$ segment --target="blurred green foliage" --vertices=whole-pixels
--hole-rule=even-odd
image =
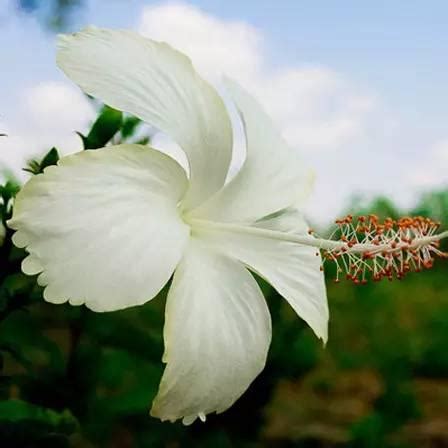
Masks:
[[[392,448],[448,446],[448,263],[440,261],[432,271],[411,275],[403,282],[370,284],[358,288],[349,283],[333,284],[331,266],[328,270],[328,294],[331,311],[330,340],[326,349],[279,295],[268,285],[257,278],[267,298],[273,319],[273,339],[266,368],[249,389],[231,409],[220,415],[210,415],[206,422],[186,427],[181,424],[162,423],[148,416],[150,404],[157,390],[163,367],[161,360],[163,346],[162,335],[166,289],[154,300],[143,306],[118,312],[96,314],[85,308],[45,303],[34,278],[21,273],[20,264],[25,254],[11,244],[11,232],[8,228],[0,252],[0,447],[218,447],[388,447]],[[91,151],[108,143],[148,142],[150,137],[141,132],[139,120],[104,106],[87,135],[81,137],[80,146]],[[448,223],[448,190],[425,194],[412,213],[427,215]],[[9,218],[19,186],[11,180],[0,187],[0,216],[4,225]],[[32,160],[26,170],[36,175],[59,160],[57,149],[53,147],[40,161]],[[381,215],[397,216],[404,213],[384,197],[369,204],[368,210]],[[352,212],[365,213],[361,207]]]

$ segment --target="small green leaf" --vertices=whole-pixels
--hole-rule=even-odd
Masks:
[[[33,160],[28,161],[27,165],[24,169],[23,167],[23,171],[28,172],[34,175],[39,173],[40,169],[40,163],[36,160],[33,159]]]
[[[60,158],[57,150],[54,146],[43,158],[40,163],[35,159],[29,161],[27,167],[22,170],[35,175],[42,173],[47,166],[56,165]]]
[[[85,136],[80,132],[76,132],[76,133],[81,139],[83,144],[83,148],[85,149],[89,149],[88,146],[89,146],[89,142],[87,137]]]
[[[148,145],[150,142],[150,137],[146,136],[147,137],[144,137],[137,141],[136,144],[143,145]]]
[[[78,423],[75,417],[71,414],[69,410],[65,410],[61,412],[57,412],[51,409],[43,408],[21,400],[15,399],[0,402],[0,421],[18,422],[23,421],[32,421],[41,423],[47,425],[55,430],[71,433],[77,428]]]
[[[88,135],[84,137],[82,134],[78,133],[82,140],[83,141],[84,149],[97,149],[106,146],[120,129],[122,125],[122,119],[123,121],[122,113],[108,106],[104,106],[101,111],[97,119],[94,123]]]
[[[1,185],[0,188],[0,195],[3,199],[3,203],[6,204],[10,199],[14,198],[19,191],[20,190],[20,186],[16,183],[12,181],[7,181],[5,185]]]
[[[42,171],[47,167],[52,165],[56,165],[59,160],[59,154],[56,148],[54,147],[45,155],[40,164],[40,172],[44,172]]]
[[[134,116],[128,116],[123,119],[123,122],[121,130],[121,134],[124,140],[134,135],[135,132],[137,128],[141,123],[140,119]]]
[[[0,351],[6,352],[15,360],[28,369],[42,369],[47,368],[53,371],[60,372],[64,367],[64,360],[62,351],[55,341],[50,339],[43,331],[42,324],[36,319],[36,315],[31,312],[29,308],[17,309],[9,314],[1,321],[0,330]],[[19,296],[14,299],[18,300]]]
[[[35,284],[35,280],[31,277],[25,275],[20,272],[17,272],[5,277],[0,287],[0,297],[5,296],[9,298],[13,298],[20,295],[24,295],[29,296],[30,292]]]

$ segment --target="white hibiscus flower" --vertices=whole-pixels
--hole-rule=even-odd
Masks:
[[[298,208],[307,195],[313,177],[296,152],[290,149],[256,102],[241,87],[230,81],[226,82],[227,91],[241,114],[247,140],[247,156],[242,168],[230,182],[225,184],[232,153],[232,129],[224,103],[215,90],[196,73],[189,59],[166,44],[152,41],[132,32],[91,28],[60,39],[57,61],[63,71],[88,94],[115,108],[133,114],[172,137],[185,152],[189,163],[189,174],[173,159],[150,147],[128,144],[82,152],[62,158],[57,166],[48,167],[43,174],[33,177],[18,194],[10,227],[17,231],[12,241],[30,253],[23,263],[24,273],[38,276],[38,283],[45,287],[44,298],[51,303],[83,304],[95,311],[112,311],[142,304],[154,298],[174,273],[167,300],[164,335],[166,368],[151,411],[153,416],[173,421],[180,418],[187,424],[212,412],[222,412],[232,405],[264,367],[271,338],[270,315],[261,291],[249,270],[266,279],[323,340],[327,339],[328,309],[320,256],[313,247],[296,243],[310,240],[305,222]]]

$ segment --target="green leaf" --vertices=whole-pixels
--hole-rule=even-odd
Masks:
[[[90,411],[94,414],[109,415],[140,414],[145,415],[148,410],[148,402],[150,397],[155,396],[157,391],[163,367],[160,363],[156,364],[149,363],[144,359],[137,357],[130,353],[124,350],[110,348],[103,350],[101,355],[99,365],[97,366],[98,384],[102,391],[101,395],[97,395]]]
[[[38,369],[48,369],[55,372],[59,372],[63,370],[64,366],[64,357],[60,347],[44,333],[42,323],[37,318],[36,314],[31,312],[29,308],[16,310],[1,321],[0,328],[0,350],[7,353],[16,361],[26,368],[35,371]]]
[[[14,273],[6,277],[0,287],[0,292],[4,291],[11,297],[21,294],[28,294],[34,285],[35,282],[33,278],[22,273],[18,272],[19,273]]]
[[[0,321],[13,311],[31,302],[31,296],[30,294],[35,284],[35,280],[31,277],[25,275],[21,273],[15,273],[5,277],[0,287]]]
[[[137,141],[136,144],[143,145],[148,145],[150,142],[150,137],[146,137],[148,136],[144,137]]]
[[[85,149],[94,149],[88,147],[90,146],[88,138],[81,133],[80,132],[76,132],[77,135],[81,138],[84,150]]]
[[[31,421],[41,423],[47,425],[55,430],[71,433],[78,427],[78,422],[68,409],[61,412],[57,412],[51,409],[39,407],[33,404],[17,399],[12,399],[10,400],[0,402],[0,421],[18,422],[25,421]]]
[[[13,198],[14,198],[19,191],[20,187],[16,182],[12,181],[7,181],[5,185],[1,185],[0,188],[0,195],[3,200],[3,203],[6,204]]]
[[[31,159],[33,160],[28,161],[27,165],[24,169],[23,167],[23,171],[28,172],[34,175],[38,174],[40,171],[40,164],[37,160]]]
[[[140,119],[134,116],[128,116],[123,119],[123,122],[121,130],[121,134],[124,140],[134,135],[135,132],[137,128],[141,123]]]
[[[91,130],[87,136],[78,133],[82,140],[83,141],[84,149],[95,149],[105,147],[121,128],[123,119],[122,113],[108,106],[104,106],[101,111],[98,117],[92,126]]]
[[[28,162],[28,166],[22,170],[35,175],[42,173],[47,166],[56,165],[60,158],[57,150],[54,146],[43,158],[40,163],[36,160],[32,160]]]
[[[59,160],[59,154],[56,148],[54,147],[45,155],[40,164],[40,172],[44,172],[42,171],[47,167],[52,165],[56,165]]]

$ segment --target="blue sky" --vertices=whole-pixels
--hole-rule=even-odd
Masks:
[[[222,70],[250,87],[283,130],[287,138],[316,167],[318,182],[309,214],[321,221],[341,209],[353,193],[375,194],[385,193],[405,205],[412,203],[420,191],[448,185],[448,91],[446,84],[448,69],[448,3],[443,1],[384,1],[370,2],[348,1],[335,2],[313,1],[229,1],[207,0],[170,3],[138,0],[90,0],[83,11],[78,12],[72,25],[74,30],[86,24],[137,29],[156,39],[166,40],[190,54],[192,58],[213,80],[217,79],[216,64],[222,65]],[[10,134],[14,131],[18,140],[0,146],[0,161],[16,170],[25,157],[41,152],[55,134],[56,143],[67,144],[66,153],[77,149],[72,130],[84,126],[93,115],[78,92],[58,71],[54,62],[54,36],[42,30],[34,18],[12,14],[12,0],[2,0],[5,10],[0,5],[0,33],[1,87],[0,122]],[[222,59],[212,60],[215,54],[222,55]]]
[[[448,19],[448,3],[443,1],[384,1],[371,2],[345,1],[339,2],[284,0],[280,2],[263,0],[235,1],[202,0],[188,2],[215,16],[229,20],[243,20],[261,29],[268,37],[271,48],[270,56],[276,61],[287,62],[327,64],[334,68],[348,73],[362,83],[373,86],[386,95],[392,95],[405,102],[402,109],[414,105],[417,97],[422,104],[442,109],[440,98],[440,88],[446,81],[448,70],[448,33],[446,24]],[[133,26],[138,20],[142,6],[163,3],[138,0],[131,1],[115,0],[109,1],[98,0],[91,1],[88,10],[79,14],[79,20],[72,28],[82,23],[94,22],[106,26]]]

